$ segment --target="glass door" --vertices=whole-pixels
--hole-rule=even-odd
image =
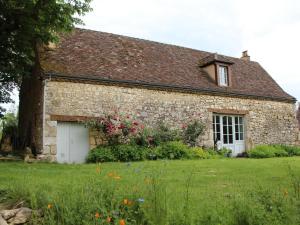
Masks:
[[[213,119],[214,142],[218,147],[218,148],[222,148],[224,147],[232,150],[232,155],[235,156],[240,153],[241,153],[245,150],[244,135],[244,119],[242,116],[222,115],[217,115],[217,114],[213,116]]]

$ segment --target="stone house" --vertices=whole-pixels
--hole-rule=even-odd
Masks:
[[[231,148],[236,155],[259,144],[296,144],[298,136],[295,108],[296,99],[284,92],[266,71],[257,62],[251,61],[246,51],[241,58],[237,58],[171,45],[112,34],[82,29],[76,29],[71,33],[63,36],[59,44],[48,46],[40,50],[40,66],[36,71],[38,79],[25,81],[21,90],[20,119],[20,127],[27,132],[22,135],[25,145],[31,146],[40,158],[48,158],[62,162],[83,162],[89,149],[95,147],[94,134],[78,122],[91,117],[96,117],[117,109],[122,112],[135,116],[139,120],[150,125],[162,120],[174,127],[179,126],[192,119],[201,120],[206,126],[205,134],[202,138],[202,144],[206,146],[212,146],[217,142],[224,147]]]

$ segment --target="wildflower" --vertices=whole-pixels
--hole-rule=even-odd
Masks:
[[[120,225],[125,225],[126,224],[124,219],[121,219],[119,222]]]
[[[96,211],[95,216],[96,219],[100,218],[100,214],[97,212]]]
[[[286,189],[284,189],[283,193],[285,197],[288,195],[288,190]]]
[[[136,122],[133,122],[133,125],[138,126],[139,125],[138,122],[134,121]]]
[[[115,173],[112,172],[108,173],[109,178],[110,177],[113,177],[115,175],[113,174]]]
[[[109,223],[113,220],[112,219],[111,217],[107,217],[106,221]]]
[[[144,198],[141,198],[137,199],[138,202],[143,203],[145,201]]]
[[[133,201],[128,200],[128,206],[129,206],[133,205]]]
[[[52,204],[48,204],[47,207],[49,209],[50,209],[54,206]]]
[[[121,179],[121,177],[119,176],[114,176],[113,178],[117,180]]]
[[[123,202],[124,205],[127,205],[128,203],[128,199],[124,199]]]

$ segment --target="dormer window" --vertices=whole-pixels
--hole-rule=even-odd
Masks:
[[[203,70],[208,75],[210,80],[215,83],[215,85],[223,87],[231,87],[232,85],[232,76],[233,76],[231,67],[234,63],[232,60],[225,56],[220,55],[216,54],[211,54],[206,57],[201,59],[199,63],[199,65]]]
[[[219,66],[219,85],[222,86],[229,86],[228,77],[228,67],[226,66]]]

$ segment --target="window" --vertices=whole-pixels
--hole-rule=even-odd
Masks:
[[[228,81],[228,68],[225,66],[219,66],[219,85],[222,86],[228,86],[229,82]]]

